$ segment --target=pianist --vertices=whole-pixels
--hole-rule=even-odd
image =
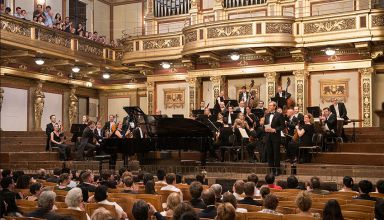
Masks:
[[[95,123],[94,121],[90,121],[87,123],[87,127],[84,130],[81,137],[80,144],[77,150],[76,160],[84,160],[84,155],[84,151],[88,151],[85,154],[86,156],[90,156],[93,152],[97,148],[93,143],[94,138],[97,138],[94,132],[95,128]]]

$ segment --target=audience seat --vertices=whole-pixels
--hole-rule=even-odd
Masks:
[[[257,212],[262,210],[262,206],[258,206],[246,204],[237,204],[237,207],[246,209],[249,212]]]
[[[281,207],[292,207],[296,208],[297,207],[295,201],[279,201],[278,206]]]
[[[319,202],[313,202],[312,204],[312,208],[319,209],[323,209],[325,205],[325,203]]]
[[[27,195],[28,196],[33,195],[31,194],[29,189],[16,189],[15,187],[14,192],[19,193],[21,193],[23,196],[24,199]]]
[[[37,207],[38,205],[37,201],[30,201],[21,199],[17,199],[16,202],[17,206],[26,207]]]
[[[109,198],[109,201],[118,203],[127,214],[128,219],[134,219],[134,217],[132,213],[133,204],[138,200],[136,199],[135,199],[124,197],[112,197],[114,198]]]
[[[374,207],[376,202],[377,201],[367,200],[356,199],[352,200],[348,200],[346,201],[346,205],[358,205],[367,206]]]
[[[294,195],[298,194],[301,190],[299,189],[284,189],[280,192],[289,194]]]
[[[359,195],[358,194],[357,192],[345,192],[335,191],[337,192],[333,192],[327,196],[342,196],[352,198],[355,196]]]
[[[68,208],[68,205],[64,202],[58,202],[56,201],[55,203],[56,207],[60,209],[61,208]]]
[[[282,220],[282,216],[281,215],[277,215],[265,213],[251,212],[247,213],[244,213],[245,217],[244,220],[257,220]]]
[[[38,209],[37,205],[36,207],[28,207],[18,206],[19,209],[24,215],[29,213],[33,212]]]
[[[358,205],[346,204],[348,205],[343,205],[341,206],[342,210],[349,211],[355,211],[369,213],[373,213],[374,211],[374,207],[368,206]]]
[[[48,187],[53,187],[57,186],[57,183],[49,182],[45,182],[44,181],[43,186]]]
[[[328,197],[324,198],[315,198],[314,197],[313,202],[317,202],[326,203],[331,199],[337,200],[340,206],[341,205],[345,205],[346,203],[346,199],[334,197]]]
[[[295,207],[286,207],[278,206],[276,210],[278,212],[284,214],[296,214],[296,212],[297,212]]]
[[[101,207],[102,207],[108,210],[111,214],[113,218],[117,219],[117,213],[114,205],[110,205],[94,203],[89,203],[85,205],[85,207],[86,213],[90,216],[92,215],[95,210]]]
[[[57,213],[59,215],[65,216],[69,216],[73,218],[73,220],[87,220],[86,212],[84,211],[75,210],[71,209],[64,208],[60,208],[56,210],[55,209],[55,213]]]
[[[344,220],[366,220],[373,219],[371,215],[372,214],[367,213],[352,211],[348,211],[342,210],[342,214],[344,218]]]
[[[68,191],[62,190],[54,190],[54,192],[55,192],[57,196],[64,196],[65,197],[67,195]]]
[[[136,194],[135,198],[137,199],[141,199],[153,205],[156,209],[156,210],[160,211],[164,208],[162,208],[162,203],[161,201],[162,197],[161,195],[145,194]]]
[[[65,202],[65,196],[59,195],[56,196],[56,201],[59,202]]]
[[[161,198],[162,203],[166,203],[167,199],[170,194],[174,192],[175,191],[167,190],[161,190],[157,193],[162,196],[162,200]]]
[[[309,216],[305,216],[293,214],[288,214],[284,215],[282,219],[285,220],[318,220],[318,218],[313,217]]]
[[[384,199],[384,194],[375,192],[371,192],[370,195],[372,197]]]
[[[4,219],[7,220],[44,220],[40,218],[26,217],[20,217],[8,216],[4,216]]]

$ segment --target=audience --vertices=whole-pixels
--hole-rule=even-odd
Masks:
[[[191,205],[187,202],[183,202],[179,204],[174,211],[173,218],[173,220],[181,220],[183,215],[187,213],[196,213]],[[187,215],[193,217],[192,219],[188,219],[186,218],[187,216],[184,217],[184,220],[191,220],[196,218],[199,219],[198,214],[196,217],[196,214],[189,214]]]
[[[157,172],[157,177],[158,181],[155,183],[159,184],[163,184],[166,185],[167,183],[165,181],[166,172],[162,169],[159,169]]]
[[[343,179],[343,186],[341,190],[338,191],[343,192],[356,192],[352,190],[352,189],[354,182],[352,178],[353,177],[347,176],[346,175]]]
[[[378,220],[384,220],[384,199],[381,199],[377,201],[375,205],[375,219]]]
[[[124,188],[122,192],[123,193],[136,194],[138,193],[135,186],[133,179],[131,176],[128,176],[123,179],[124,187]]]
[[[323,190],[319,187],[321,187],[321,183],[319,178],[317,177],[312,177],[310,180],[309,186],[307,186],[307,191],[308,191],[314,194],[325,195],[329,194],[329,191],[325,190]]]
[[[15,187],[15,185],[14,181],[11,176],[8,176],[4,177],[4,170],[3,173],[3,177],[0,184],[2,188],[2,190],[0,196],[2,199],[1,210],[5,210],[1,212],[5,214],[3,215],[16,216],[20,216],[20,212],[18,207],[16,204],[16,199],[20,199],[22,198],[18,194],[13,191]]]
[[[269,175],[268,173],[265,177],[265,180],[269,188],[278,190],[282,190],[282,187],[278,186],[274,184],[275,180],[275,176],[271,173]]]
[[[242,180],[237,180],[234,185],[233,188],[233,192],[234,192],[233,194],[237,200],[241,200],[242,198],[241,196],[244,192],[244,181]]]
[[[61,171],[61,169],[59,168],[55,168],[53,171],[53,176],[48,177],[46,180],[47,182],[58,183],[60,179]]]
[[[207,189],[202,192],[202,196],[201,196],[206,206],[206,208],[201,211],[198,215],[201,218],[208,218],[212,219],[216,217],[217,213],[217,211],[215,205],[215,194],[213,190],[211,189]]]
[[[383,180],[378,180],[376,184],[376,191],[381,194],[384,194],[384,180],[382,179]]]
[[[258,206],[262,206],[262,204],[258,201],[253,199],[254,194],[255,186],[254,182],[246,182],[244,185],[244,191],[245,195],[244,199],[238,201],[239,204],[245,204]]]
[[[231,203],[233,207],[234,207],[236,212],[242,213],[246,213],[247,211],[247,209],[237,207],[237,201],[233,194],[229,192],[225,192],[223,195],[223,203]]]
[[[55,190],[61,190],[68,191],[72,189],[72,188],[68,186],[70,182],[70,175],[68,173],[64,173],[60,175],[59,181],[59,185],[55,187]]]
[[[236,218],[236,214],[235,209],[232,205],[231,203],[222,203],[221,205],[220,203],[217,209],[217,215],[215,219],[216,220],[235,220]]]
[[[112,214],[106,209],[102,207],[101,207],[97,209],[93,212],[93,213],[91,217],[91,220],[112,220],[113,218]]]
[[[26,197],[25,199],[29,201],[37,201],[40,194],[41,194],[42,190],[42,185],[39,183],[34,183],[30,185],[30,191],[31,195]]]
[[[170,193],[167,198],[165,211],[161,212],[162,215],[168,217],[172,217],[175,209],[181,202],[180,197],[178,194],[179,193]]]
[[[276,211],[276,209],[278,205],[278,199],[275,194],[270,194],[265,197],[263,205],[264,208],[260,211],[258,212],[263,213],[267,213],[277,215],[282,215],[282,214]]]
[[[299,213],[296,214],[304,216],[310,216],[319,218],[320,217],[319,213],[314,213],[310,212],[310,211],[312,204],[312,199],[310,194],[306,191],[300,191],[296,198],[296,204],[299,210]]]
[[[170,173],[168,174],[167,174],[165,178],[166,180],[167,185],[162,187],[161,190],[166,190],[176,192],[180,194],[181,200],[183,197],[181,190],[175,186],[174,186],[176,183],[176,175],[174,173]]]
[[[201,184],[206,185],[206,181],[205,176],[204,174],[197,174],[196,177],[196,181],[200,182]]]
[[[115,189],[117,184],[117,181],[116,183],[115,178],[112,172],[108,170],[104,171],[103,171],[101,176],[102,178],[101,185],[104,185],[108,187],[109,188]]]
[[[263,200],[264,200],[266,196],[270,194],[270,188],[265,186],[263,187],[261,187],[260,192],[260,194]]]
[[[213,184],[210,188],[214,191],[215,195],[216,204],[217,203],[221,203],[222,201],[222,186],[219,184]]]
[[[341,211],[341,208],[337,200],[331,199],[326,203],[322,214],[323,220],[342,220],[344,219]]]
[[[97,186],[93,185],[93,176],[91,172],[90,171],[86,171],[81,174],[81,183],[76,187],[79,187],[82,191],[83,197],[83,201],[87,202],[89,198],[89,192],[95,192]]]
[[[257,187],[258,181],[258,176],[256,174],[252,173],[249,176],[248,174],[247,180],[248,182],[252,181],[250,182],[254,182],[255,186],[255,191],[254,196],[260,196],[260,191]]]
[[[165,218],[158,212],[156,210],[153,205],[150,204],[145,202],[144,200],[138,200],[133,204],[132,213],[135,219],[136,220],[151,220],[153,215],[154,216],[155,216],[157,220],[165,220]]]
[[[369,200],[376,201],[376,198],[370,196],[369,193],[372,192],[373,186],[371,182],[367,180],[361,180],[358,185],[359,187],[359,195],[353,199]]]
[[[112,205],[115,207],[118,218],[119,219],[128,217],[127,216],[127,215],[121,207],[120,205],[119,205],[115,202],[111,202],[107,200],[108,195],[107,194],[108,187],[104,186],[105,185],[101,185],[96,188],[94,196],[95,201],[100,204],[111,205]]]
[[[287,189],[302,189],[299,187],[299,183],[298,180],[295,176],[291,175],[292,176],[287,177]]]
[[[26,214],[27,217],[41,218],[43,219],[52,220],[56,220],[61,217],[60,216],[54,213],[53,210],[54,205],[56,196],[56,193],[52,191],[45,191],[40,194],[38,201],[38,209],[30,213]]]
[[[68,192],[65,198],[65,202],[67,205],[69,210],[70,209],[81,211],[85,211],[83,202],[83,198],[81,189],[76,187],[68,191]],[[88,214],[86,214],[87,218],[87,220],[90,220],[90,218]]]
[[[147,181],[147,183],[145,185],[145,193],[148,194],[156,194],[155,189],[155,185],[154,181],[150,180],[151,181]]]
[[[31,176],[27,175],[22,175],[18,177],[16,184],[16,188],[19,189],[29,189],[30,184],[33,182],[34,182],[34,180]]]
[[[201,198],[201,194],[203,190],[202,184],[199,182],[195,181],[191,183],[189,187],[190,194],[192,198],[190,201],[190,203],[193,207],[194,208],[205,209],[206,207],[206,206]]]

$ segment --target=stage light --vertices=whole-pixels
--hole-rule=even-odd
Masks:
[[[102,77],[105,79],[108,79],[112,76],[108,73],[103,73]]]
[[[80,70],[80,68],[76,66],[74,66],[73,68],[72,66],[72,70],[74,73],[78,73]]]
[[[325,51],[326,55],[331,56],[335,55],[336,51],[335,50],[331,48],[327,48]]]
[[[232,53],[230,56],[231,60],[236,61],[240,59],[240,54],[236,53]]]
[[[93,86],[92,82],[86,82],[85,85],[87,87],[92,87]]]
[[[37,58],[36,60],[35,58],[35,63],[38,65],[42,65],[46,62],[41,58]]]
[[[161,65],[163,69],[169,69],[171,66],[171,64],[167,62],[162,62]]]

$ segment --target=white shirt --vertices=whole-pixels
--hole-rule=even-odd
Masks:
[[[279,97],[283,97],[282,94],[282,92],[279,92]]]
[[[241,114],[242,113],[244,113],[245,108],[244,107],[240,107]]]
[[[67,187],[73,188],[77,186],[78,185],[75,181],[71,180],[69,184],[68,183]]]
[[[166,190],[176,192],[180,194],[181,200],[182,202],[183,200],[183,195],[180,189],[176,187],[173,185],[165,185],[167,186],[163,186],[160,190]]]
[[[246,92],[243,92],[242,100],[244,101],[248,101],[247,100]]]
[[[97,128],[97,132],[100,137],[103,137],[102,132],[101,133],[102,129]]]
[[[240,213],[247,213],[248,212],[247,209],[243,208],[236,208],[235,212]]]
[[[76,210],[80,211],[84,211],[79,208],[81,207],[68,207],[68,209]],[[86,213],[87,220],[91,220],[88,214]]]
[[[241,195],[236,193],[235,191],[233,194],[235,196],[236,200],[241,200],[244,198],[242,197],[241,196]]]
[[[271,124],[275,113],[277,112],[274,112],[274,114],[270,114],[269,119],[269,124]]]
[[[335,105],[334,106],[336,113],[336,117],[338,117],[339,119],[340,115],[338,107],[338,104],[337,104]]]
[[[111,202],[107,200],[103,200],[103,201],[98,202],[99,204],[114,205],[117,213],[118,217],[117,219],[121,219],[122,215],[123,215],[124,211],[120,205],[119,205],[115,202]]]
[[[232,124],[231,113],[229,113],[228,118],[228,124]]]
[[[255,186],[254,196],[262,196],[260,194],[260,190],[256,187]]]

